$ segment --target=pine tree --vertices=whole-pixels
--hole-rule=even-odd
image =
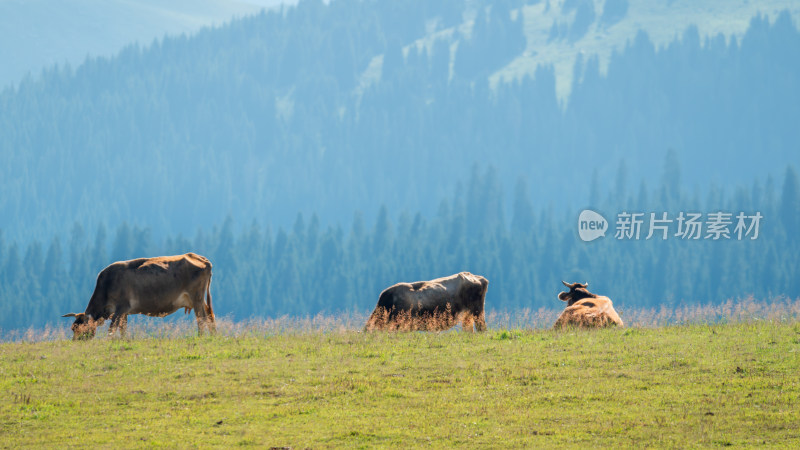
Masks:
[[[526,235],[531,233],[534,226],[534,209],[529,196],[527,186],[524,179],[520,178],[517,182],[514,193],[514,202],[512,224],[511,223],[512,232],[518,235]]]
[[[796,239],[800,228],[800,185],[797,174],[794,167],[790,166],[786,169],[781,198],[780,220],[789,239]]]
[[[114,261],[122,261],[131,259],[135,257],[133,252],[135,244],[134,241],[133,233],[130,226],[124,221],[117,229],[111,254],[111,259]]]

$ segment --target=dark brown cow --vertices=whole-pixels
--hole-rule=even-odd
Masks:
[[[448,277],[410,283],[398,283],[386,289],[380,294],[378,303],[365,326],[366,331],[381,330],[445,330],[455,326],[460,320],[464,331],[473,331],[473,324],[476,331],[486,331],[484,304],[489,282],[486,278],[465,271]]]
[[[571,326],[585,328],[592,328],[610,326],[623,326],[623,322],[613,307],[611,300],[607,297],[590,293],[587,289],[588,284],[575,283],[571,284],[561,281],[569,290],[569,292],[562,292],[557,296],[561,300],[567,302],[567,306],[555,323],[554,328],[563,328]]]
[[[210,290],[212,265],[207,258],[193,253],[182,255],[151,258],[143,258],[112,263],[98,274],[96,286],[85,312],[67,314],[61,317],[76,317],[72,327],[74,339],[94,337],[97,327],[102,325],[106,319],[112,319],[108,334],[112,336],[118,327],[124,337],[127,324],[127,314],[141,314],[158,317],[163,317],[183,308],[188,312],[194,309],[200,334],[205,328],[212,333],[216,330]]]

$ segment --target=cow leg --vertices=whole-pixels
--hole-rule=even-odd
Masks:
[[[475,330],[479,332],[483,332],[487,330],[487,327],[485,319],[485,313],[486,312],[482,311],[475,318]]]
[[[124,337],[127,325],[127,311],[120,311],[115,313],[111,323],[109,327],[108,333],[110,337],[113,337],[117,328],[121,329],[120,330],[121,337]]]
[[[120,319],[119,327],[120,331],[120,336],[124,339],[127,335],[127,322],[128,314],[123,314],[121,318]]]
[[[469,332],[474,332],[473,328],[474,322],[474,317],[471,313],[467,312],[462,315],[462,331]]]
[[[200,308],[196,307],[194,308],[198,330],[198,334],[202,335],[206,326],[207,319],[202,305]]]
[[[204,332],[204,328],[210,334],[216,333],[214,319],[208,312],[201,292],[198,299],[197,295],[195,299],[193,308],[195,313],[198,329],[198,333],[202,335]]]

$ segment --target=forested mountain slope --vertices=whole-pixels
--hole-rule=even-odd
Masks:
[[[466,270],[488,277],[490,284],[485,305],[488,312],[563,308],[556,296],[563,287],[560,280],[590,282],[591,291],[609,296],[624,320],[630,310],[658,309],[680,312],[682,307],[722,303],[731,298],[738,309],[752,306],[749,295],[763,302],[799,297],[800,247],[800,180],[795,169],[786,169],[778,181],[770,179],[731,191],[711,190],[705,199],[680,187],[681,169],[669,156],[655,177],[664,183],[656,189],[643,189],[625,202],[626,211],[667,211],[674,221],[679,212],[704,211],[702,234],[697,240],[675,235],[677,225],[673,223],[666,241],[658,233],[649,240],[646,221],[639,239],[616,239],[613,231],[595,242],[582,242],[577,235],[576,214],[535,207],[522,182],[509,194],[503,192],[497,170],[471,170],[472,184],[441,201],[432,217],[404,210],[396,220],[382,207],[374,217],[356,213],[349,228],[323,225],[317,215],[297,215],[290,227],[276,227],[257,222],[243,223],[230,219],[194,234],[158,237],[154,228],[123,224],[113,229],[88,230],[79,224],[70,226],[68,238],[20,245],[0,238],[0,339],[7,330],[43,327],[47,323],[69,326],[61,314],[84,311],[94,288],[97,273],[111,262],[145,256],[199,252],[213,262],[212,292],[216,314],[244,321],[249,318],[351,313],[367,314],[376,304],[380,291],[396,282],[425,280]],[[728,239],[707,238],[706,215],[719,211],[732,213]],[[619,210],[617,187],[596,189],[597,208],[613,223]],[[754,230],[737,236],[735,216],[740,212],[763,215],[756,240]],[[504,222],[502,204],[512,203],[510,222]],[[165,320],[192,321],[180,313]],[[136,316],[133,321],[162,321]]]
[[[643,28],[610,54],[576,56],[568,97],[556,88],[563,80],[563,66],[543,59],[535,70],[520,70],[517,63],[540,48],[579,43],[601,30],[634,29],[623,19],[637,12],[638,5],[611,1],[596,3],[582,35],[574,31],[588,2],[548,2],[549,8],[561,8],[553,18],[554,30],[541,44],[530,40],[533,18],[549,18],[541,3],[493,2],[491,6],[456,1],[362,2],[353,1],[301,2],[297,7],[263,13],[188,37],[168,37],[149,46],[131,46],[112,58],[92,58],[76,69],[55,68],[0,95],[0,177],[4,189],[0,202],[0,225],[7,239],[48,239],[76,221],[92,231],[101,223],[114,228],[124,221],[152,228],[155,235],[188,234],[220,223],[229,215],[242,224],[254,218],[275,225],[290,225],[297,212],[316,213],[323,223],[348,223],[356,209],[371,217],[385,204],[392,218],[404,210],[433,214],[440,200],[450,196],[458,182],[469,186],[472,165],[495,166],[502,188],[509,192],[518,178],[526,179],[535,206],[575,210],[591,200],[588,180],[596,169],[602,184],[611,184],[622,159],[631,175],[621,187],[624,199],[635,194],[639,180],[659,170],[664,153],[673,148],[683,166],[683,183],[703,196],[710,186],[730,187],[769,175],[781,176],[787,162],[798,162],[800,104],[800,35],[791,11],[747,18],[743,34],[706,36],[708,27],[687,27],[669,41],[660,27],[655,41]]]

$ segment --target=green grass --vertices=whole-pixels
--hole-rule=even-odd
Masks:
[[[117,340],[26,342],[0,344],[0,446],[68,447],[234,446],[351,447],[517,447],[632,446],[682,447],[743,445],[800,447],[800,323],[761,321],[747,324],[703,325],[559,332],[548,330],[493,330],[483,334],[447,333],[364,334],[352,331],[281,333],[270,336],[158,337]]]

